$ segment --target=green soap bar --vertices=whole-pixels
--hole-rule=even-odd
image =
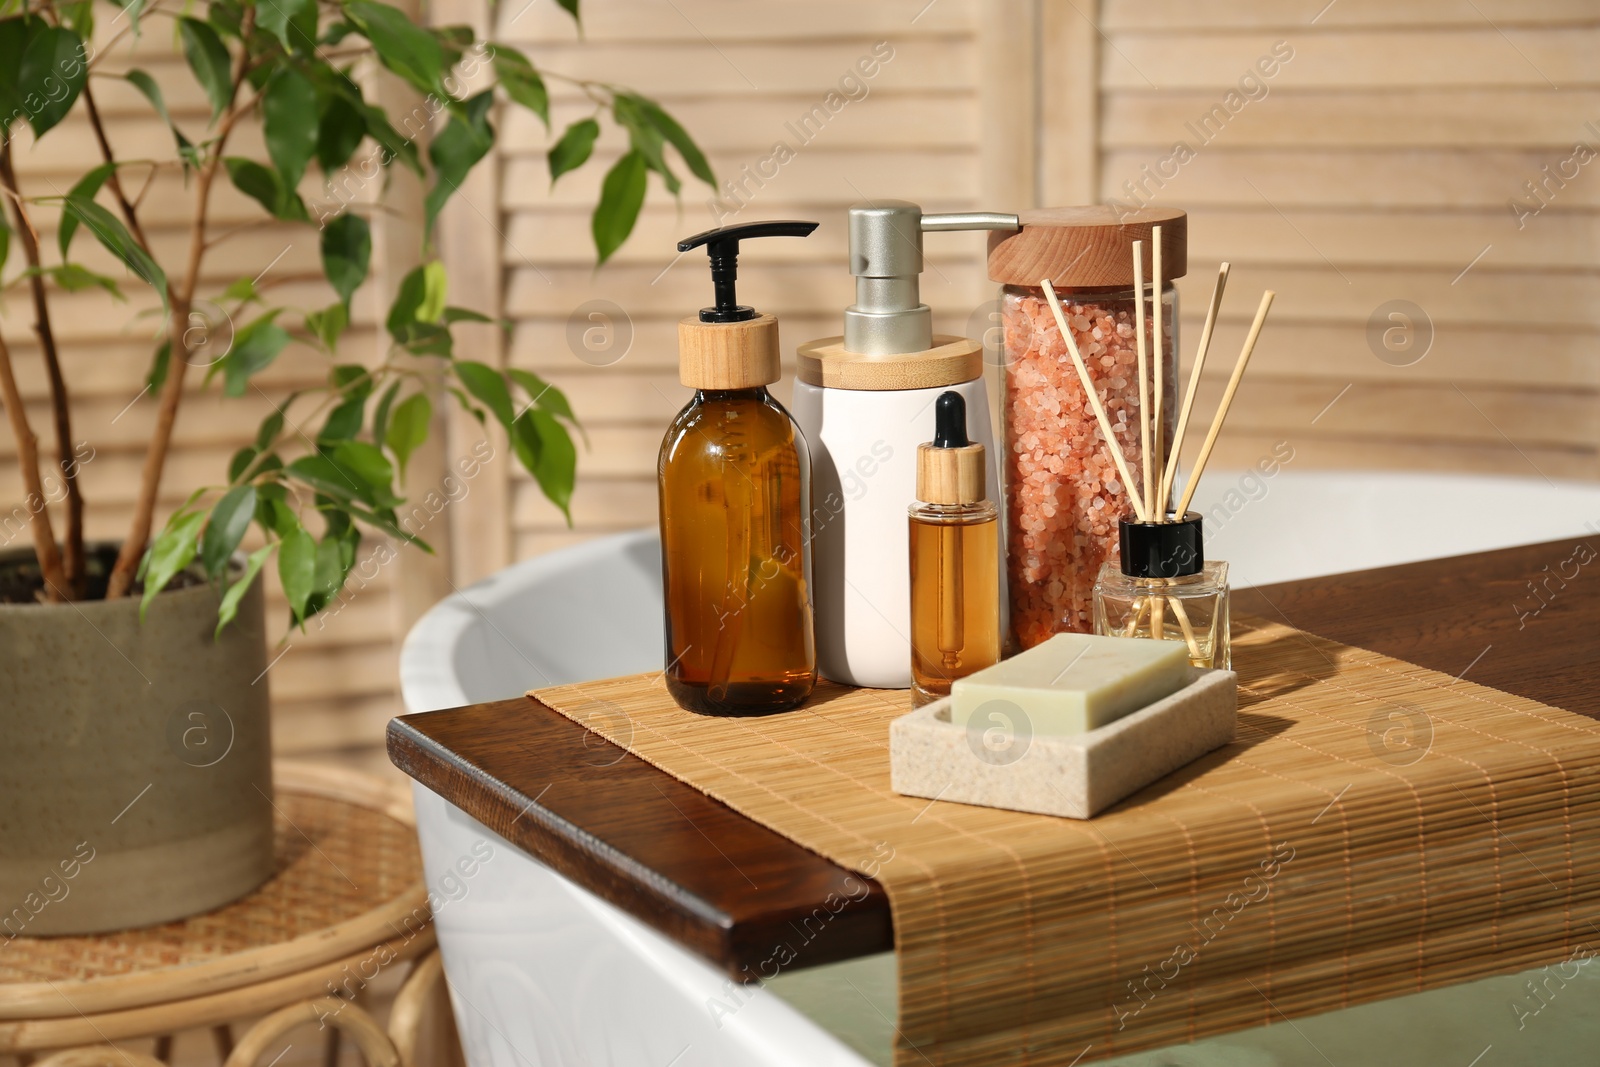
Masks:
[[[1057,634],[1034,648],[952,683],[951,719],[957,725],[982,728],[1005,719],[1009,729],[1022,729],[1022,723],[1010,723],[1016,712],[1006,705],[1022,709],[1030,734],[1067,735],[1083,733],[1116,720],[1171,695],[1190,682],[1190,664],[1184,643],[1079,634]]]

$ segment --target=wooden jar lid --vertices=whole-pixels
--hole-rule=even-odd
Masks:
[[[730,323],[703,323],[694,315],[679,321],[680,382],[688,388],[722,390],[751,388],[776,382],[781,376],[778,322],[771,314],[759,314],[754,319]]]
[[[983,349],[980,343],[968,338],[949,335],[934,335],[934,347],[922,351],[881,356],[864,355],[845,350],[842,336],[823,338],[798,346],[798,376],[801,381],[815,386],[867,391],[903,390],[954,386],[980,378],[983,368]]]
[[[1106,205],[1035,209],[1019,213],[1020,229],[1012,232],[991,231],[988,244],[988,275],[993,282],[1037,287],[1044,278],[1061,287],[1134,286],[1131,250],[1134,241],[1144,241],[1144,273],[1147,280],[1152,277],[1152,228],[1162,226],[1164,279],[1183,277],[1187,271],[1187,214],[1182,210],[1149,208],[1129,211]]]
[[[916,498],[925,503],[946,505],[975,503],[984,499],[985,491],[984,447],[980,444],[969,444],[963,447],[937,448],[931,442],[918,445],[917,485]]]

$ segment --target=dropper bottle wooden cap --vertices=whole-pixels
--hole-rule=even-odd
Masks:
[[[934,441],[918,445],[917,482],[916,497],[921,502],[938,505],[962,505],[978,503],[985,498],[984,446],[969,442],[966,433],[965,402],[960,392],[947,391],[936,399],[936,431]]]
[[[678,330],[680,351],[680,383],[695,390],[732,390],[753,388],[777,381],[781,376],[777,318],[738,304],[736,293],[737,261],[740,241],[754,237],[783,236],[806,237],[819,225],[810,221],[771,220],[714,228],[678,242],[679,253],[704,245],[707,250],[715,294],[715,305],[680,321]]]

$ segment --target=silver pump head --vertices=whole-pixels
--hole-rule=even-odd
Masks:
[[[844,312],[844,349],[864,355],[886,355],[923,351],[932,347],[931,310],[920,301],[919,277],[924,267],[922,233],[956,230],[1017,230],[1020,225],[1017,215],[986,212],[924,214],[919,204],[904,201],[888,200],[853,205],[848,212],[850,271],[856,278],[856,302]]]

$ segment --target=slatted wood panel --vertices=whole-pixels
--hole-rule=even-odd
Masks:
[[[1103,0],[1098,16],[1098,196],[1131,202],[1124,182],[1138,182],[1183,140],[1196,152],[1144,200],[1191,209],[1191,276],[1185,287],[1185,336],[1194,342],[1219,259],[1234,262],[1226,321],[1219,331],[1205,399],[1214,403],[1262,287],[1281,294],[1220,450],[1219,462],[1249,463],[1280,439],[1295,445],[1295,464],[1481,470],[1549,477],[1600,477],[1600,162],[1569,162],[1579,141],[1600,153],[1600,8],[1580,0],[1383,0],[1220,0],[1202,5]],[[1435,331],[1431,351],[1409,366],[1403,354],[1380,360],[1368,338],[1367,321],[1390,300],[1407,300],[1423,308]],[[1274,73],[1240,89],[1240,79],[1276,47],[1293,53]],[[1523,184],[1545,180],[1545,167],[1567,171],[1538,201]],[[1201,138],[1194,126],[1219,104],[1226,109]],[[1519,222],[1512,201],[1540,210]]]
[[[159,300],[81,230],[73,246],[74,259],[121,281],[128,302],[116,304],[100,291],[53,296],[53,323],[73,401],[74,437],[94,450],[81,475],[90,538],[122,538],[132,511],[157,401],[143,387],[162,322]],[[370,580],[352,584],[341,607],[269,653],[282,655],[263,682],[273,691],[276,748],[287,754],[379,747],[385,720],[396,711],[396,615],[390,600],[400,567],[378,565],[370,539],[361,550]],[[296,344],[255,381],[261,387],[236,400],[221,397],[218,383],[203,387],[203,371],[191,370],[158,508],[158,524],[198,486],[224,483],[230,454],[254,437],[255,427],[289,391],[316,385],[327,376],[327,357]],[[199,295],[214,296],[238,277],[257,278],[273,299],[293,307],[318,308],[334,299],[322,278],[315,230],[261,225],[262,210],[223,180],[214,193],[212,236],[244,227],[208,254]],[[25,195],[60,195],[101,158],[81,106],[36,146],[19,123],[15,153],[20,182]],[[141,39],[127,38],[105,53],[97,72],[143,67],[161,82],[174,119],[195,139],[205,126],[210,109],[175,49],[165,24],[147,23]],[[97,75],[94,90],[117,155],[126,160],[170,155],[171,135],[131,84]],[[32,306],[24,286],[8,289],[0,325],[11,348],[32,424],[44,447],[53,443],[44,368],[32,331]],[[171,270],[180,270],[186,254],[193,191],[174,170],[157,176],[139,212],[158,257]],[[364,289],[339,359],[369,361],[379,354],[375,294]],[[0,520],[10,515],[24,495],[13,440],[0,434]],[[57,210],[41,205],[32,209],[47,263],[56,262]],[[273,571],[268,574],[270,635],[285,635],[288,612]],[[263,157],[259,127],[243,127],[230,142],[230,153]],[[0,527],[4,547],[31,548],[31,538],[18,522]],[[13,240],[6,276],[13,279],[23,266],[21,247]],[[223,324],[208,341],[214,352],[227,344],[229,329]],[[144,180],[140,168],[129,168],[124,179],[135,192]],[[313,178],[302,191],[310,200],[319,190]],[[115,211],[109,194],[100,201]]]
[[[597,0],[585,10],[585,42],[577,43],[569,21],[551,4],[500,6],[498,33],[550,68],[573,76],[626,83],[657,98],[695,134],[721,178],[739,180],[746,166],[756,170],[781,140],[796,153],[770,177],[748,183],[748,207],[721,220],[805,217],[823,223],[810,239],[755,241],[741,260],[740,300],[780,316],[787,378],[796,344],[842,330],[842,309],[853,300],[853,282],[845,270],[843,211],[849,204],[870,198],[909,198],[932,210],[974,209],[980,202],[978,0],[877,0],[866,3]],[[505,312],[515,323],[507,348],[510,362],[535,370],[566,391],[589,430],[591,448],[582,452],[571,530],[524,476],[516,475],[511,495],[512,550],[520,558],[602,532],[652,524],[656,514],[655,461],[664,427],[690,395],[677,382],[676,320],[711,302],[704,253],[676,257],[675,240],[717,224],[705,186],[686,184],[681,208],[655,188],[631,241],[604,269],[594,272],[588,213],[605,169],[625,145],[610,132],[595,151],[600,165],[566,177],[551,192],[544,153],[550,138],[533,117],[517,113],[506,117],[501,167]],[[973,311],[990,293],[981,268],[982,235],[931,237],[923,290],[940,330],[964,332]],[[894,51],[854,94],[804,145],[788,125],[825,100],[881,40]],[[604,351],[580,359],[570,338],[607,325],[574,318],[574,310],[592,300],[609,300],[623,311],[613,327],[632,338],[624,358],[607,365]],[[556,130],[592,109],[581,97],[554,86]],[[774,390],[786,400],[787,381]]]

